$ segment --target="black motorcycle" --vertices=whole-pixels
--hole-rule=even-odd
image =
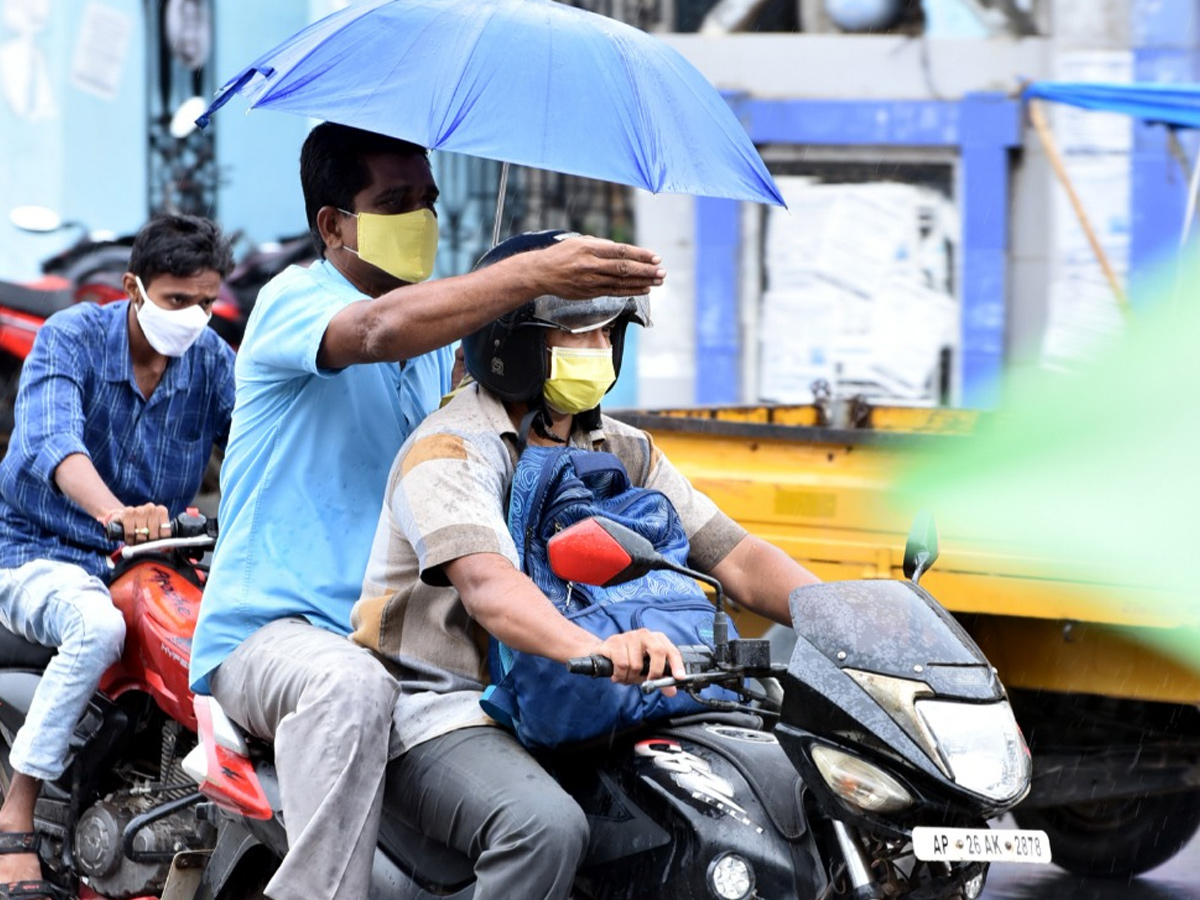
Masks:
[[[587,813],[592,840],[575,884],[576,896],[598,900],[801,898],[972,900],[981,894],[991,861],[1049,863],[1050,843],[1042,831],[989,829],[988,822],[1024,798],[1031,780],[1030,756],[995,671],[956,621],[916,582],[938,554],[931,522],[917,525],[905,551],[906,582],[879,580],[826,583],[796,589],[789,600],[798,638],[788,665],[772,665],[766,640],[723,640],[724,603],[719,584],[695,571],[677,568],[717,590],[715,647],[683,647],[687,676],[644,683],[645,692],[671,685],[694,694],[717,683],[739,694],[742,700],[709,702],[710,712],[656,724],[597,746],[573,747],[542,755],[541,760]],[[470,860],[413,832],[385,806],[370,896],[411,900],[472,897],[474,877]],[[560,532],[550,544],[552,565],[563,579],[607,585],[638,577],[651,569],[675,568],[640,537],[605,519],[588,519]],[[221,817],[217,847],[204,870],[197,897],[240,897],[263,884],[263,871],[287,850],[279,815],[264,820],[227,813]],[[248,751],[269,804],[278,812],[278,787],[266,747]],[[600,656],[571,661],[574,670],[599,677],[611,673],[609,661]]]

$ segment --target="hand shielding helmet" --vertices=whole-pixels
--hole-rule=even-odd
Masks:
[[[539,401],[547,374],[544,329],[557,328],[574,333],[581,333],[610,325],[614,370],[619,378],[626,327],[631,320],[646,327],[650,325],[648,300],[645,296],[627,298],[603,297],[587,300],[570,300],[550,295],[543,295],[502,316],[462,340],[466,368],[473,378],[506,401]],[[557,230],[518,234],[493,247],[475,266],[477,270],[520,253],[548,248],[576,233]]]

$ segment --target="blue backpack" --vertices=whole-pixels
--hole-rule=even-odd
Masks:
[[[669,499],[657,490],[633,487],[621,461],[611,453],[567,447],[529,446],[522,452],[514,473],[508,517],[521,568],[564,616],[600,639],[641,627],[662,632],[677,645],[713,644],[713,606],[695,581],[674,571],[653,571],[638,579],[609,588],[565,582],[551,571],[546,543],[557,532],[591,515],[613,519],[649,539],[658,551],[675,562],[686,566],[689,549],[686,533]],[[491,637],[488,656],[491,682],[480,703],[491,717],[512,730],[527,747],[546,748],[613,735],[647,720],[698,712],[706,707],[682,690],[672,699],[657,691],[643,695],[638,687],[569,673],[563,664],[532,654],[515,651]],[[734,695],[712,686],[701,692],[702,698],[727,699]]]

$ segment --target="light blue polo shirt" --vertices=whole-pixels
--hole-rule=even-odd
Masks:
[[[359,597],[390,467],[404,440],[449,389],[454,354],[447,347],[405,362],[356,365],[338,371],[317,368],[318,348],[331,318],[346,305],[366,298],[327,261],[306,268],[290,267],[261,290],[235,363],[236,401],[221,481],[220,532],[192,646],[190,677],[196,692],[208,693],[208,676],[250,634],[271,621],[296,615],[336,633],[350,634],[350,611]]]

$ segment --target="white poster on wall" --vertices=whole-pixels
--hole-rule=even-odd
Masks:
[[[107,4],[91,0],[84,8],[76,41],[71,72],[71,81],[74,86],[109,101],[117,97],[128,51],[133,24],[129,15]]]
[[[760,349],[759,398],[788,404],[812,401],[814,382],[826,381],[836,396],[862,395],[870,399],[924,405],[938,403],[943,349],[957,347],[958,304],[951,294],[951,246],[957,242],[958,223],[949,199],[929,187],[895,182],[820,183],[811,178],[782,176],[776,179],[790,210],[773,209],[768,213],[764,260],[767,282],[759,318]]]
[[[23,120],[36,121],[51,119],[57,115],[57,106],[41,37],[51,17],[51,0],[3,0],[0,39],[0,87],[7,105],[14,115]]]

